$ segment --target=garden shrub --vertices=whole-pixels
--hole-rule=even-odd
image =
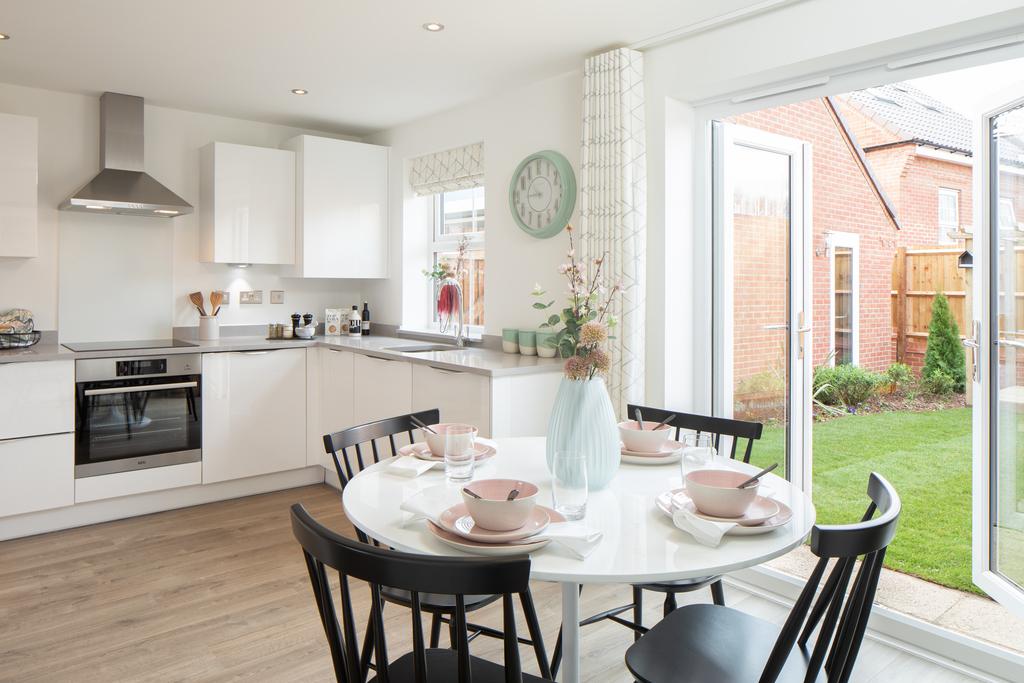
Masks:
[[[953,393],[956,388],[956,380],[942,370],[936,370],[930,375],[923,378],[922,383],[923,388],[929,393],[938,396],[947,396]]]
[[[813,387],[816,398],[828,405],[841,405],[849,407],[856,407],[871,397],[885,380],[882,376],[855,365],[843,364],[834,367],[820,366],[814,370]]]
[[[894,363],[885,371],[885,376],[888,382],[894,387],[898,387],[908,385],[913,379],[913,373],[909,366],[903,363]]]
[[[953,390],[960,393],[965,392],[966,374],[965,353],[961,342],[959,328],[950,311],[948,301],[944,294],[937,293],[933,302],[925,358],[921,378],[928,380],[938,373],[942,373],[953,380]],[[941,384],[944,380],[936,380]]]

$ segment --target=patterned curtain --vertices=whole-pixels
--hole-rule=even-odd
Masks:
[[[453,190],[474,188],[482,186],[484,182],[484,146],[482,142],[417,157],[411,160],[410,171],[410,183],[416,195],[425,196]]]
[[[621,48],[588,58],[584,67],[583,125],[579,190],[580,249],[590,268],[594,268],[593,259],[603,256],[605,261],[602,267],[606,288],[619,283],[623,289],[611,308],[619,324],[610,343],[611,361],[608,386],[613,405],[620,417],[624,416],[627,403],[644,401],[645,345],[646,176],[644,99],[642,52]]]

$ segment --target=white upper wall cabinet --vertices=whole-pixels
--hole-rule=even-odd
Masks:
[[[288,150],[215,142],[201,148],[200,237],[200,260],[205,262],[255,264],[294,264],[296,255],[295,218],[295,154]]]
[[[389,148],[349,141],[303,135],[288,140],[283,146],[296,154],[296,257],[293,275],[310,278],[387,278],[388,230],[388,178]]]
[[[0,257],[35,257],[37,252],[38,139],[38,124],[36,118],[7,114],[0,114],[0,211]]]

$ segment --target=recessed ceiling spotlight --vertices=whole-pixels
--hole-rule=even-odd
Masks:
[[[445,26],[443,24],[436,22],[423,23],[422,28],[430,32],[439,32],[444,30]]]
[[[308,94],[308,90],[300,88],[294,88],[296,89],[291,89],[290,93],[297,95],[304,95]]]
[[[0,34],[0,40],[8,40],[12,37],[9,34],[1,33]]]

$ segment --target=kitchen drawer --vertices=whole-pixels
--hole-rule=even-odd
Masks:
[[[411,411],[412,376],[410,363],[406,361],[387,359],[381,357],[356,354],[354,360],[354,423],[357,425],[376,420],[407,414]]]
[[[482,375],[426,365],[414,365],[413,370],[413,378],[412,407],[414,411],[426,410],[435,408],[439,409],[441,422],[454,422],[471,424],[477,427],[481,436],[487,437],[491,436],[490,416],[490,379]]]
[[[0,439],[4,439],[70,432],[74,430],[74,361],[58,361],[13,363],[0,364]]]
[[[74,501],[74,456],[73,435],[69,433],[0,441],[0,516],[14,515],[72,505]]]

